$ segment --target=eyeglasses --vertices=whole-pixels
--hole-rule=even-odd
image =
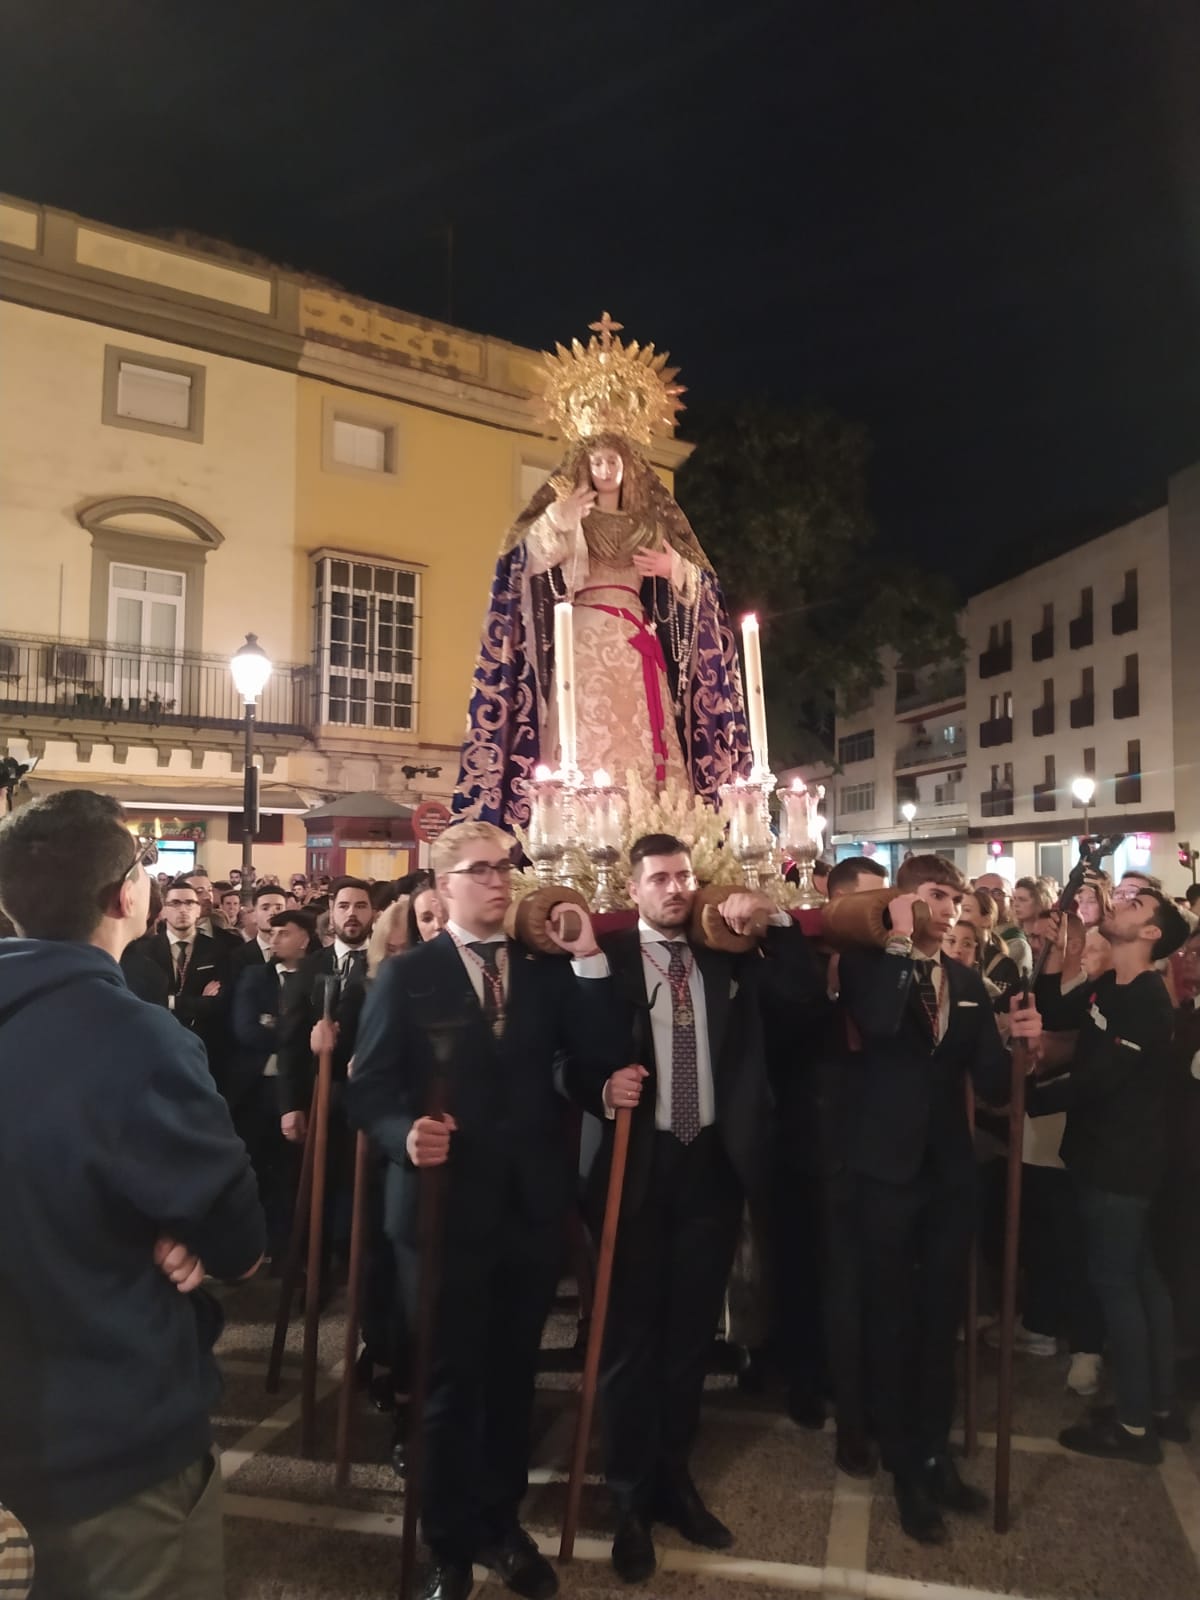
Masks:
[[[156,841],[151,837],[141,840],[132,862],[125,875],[126,878],[135,876],[137,869],[140,865],[148,867],[158,862],[158,849]]]
[[[469,875],[476,883],[485,884],[493,879],[503,883],[508,881],[517,868],[510,860],[497,862],[476,862],[450,870],[449,875]]]
[[[183,908],[195,906],[199,906],[202,903],[197,899],[170,899],[164,900],[164,908],[169,909]]]

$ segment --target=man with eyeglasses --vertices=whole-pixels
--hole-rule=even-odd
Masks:
[[[38,1596],[91,1600],[135,1593],[147,1600],[218,1600],[224,1595],[220,1471],[214,1457],[208,1412],[220,1386],[211,1351],[222,1320],[219,1307],[200,1286],[206,1273],[232,1281],[254,1272],[264,1246],[263,1220],[248,1159],[210,1077],[201,1046],[163,1012],[131,995],[117,962],[146,924],[150,886],[144,863],[154,847],[137,848],[115,800],[73,788],[35,801],[0,822],[0,903],[20,934],[0,944],[0,1458],[0,1497],[28,1527],[36,1550]]]
[[[168,1007],[181,1025],[195,1034],[203,1043],[214,1082],[225,1092],[231,1045],[228,1018],[230,999],[229,967],[230,949],[228,942],[200,931],[202,900],[188,879],[177,879],[169,885],[162,900],[165,926],[161,932],[148,934],[138,945],[138,951],[153,961],[168,982]]]
[[[547,932],[569,961],[536,954],[504,934],[512,890],[511,837],[486,822],[463,822],[447,828],[431,849],[431,866],[449,919],[441,934],[381,966],[364,1011],[347,1099],[351,1121],[369,1134],[388,1157],[386,1223],[413,1319],[420,1290],[416,1224],[422,1171],[446,1165],[445,1222],[433,1363],[424,1419],[427,1460],[421,1523],[435,1562],[421,1590],[424,1600],[465,1600],[472,1587],[472,1561],[480,1561],[526,1600],[544,1600],[558,1589],[554,1571],[518,1523],[526,1489],[535,1370],[541,1332],[553,1299],[574,1183],[572,1152],[563,1127],[564,1104],[555,1084],[560,1052],[564,1082],[573,1095],[598,1101],[605,1083],[637,1076],[623,1073],[607,966],[585,912],[573,937],[567,937],[561,907],[555,908]],[[434,1050],[444,1040],[450,1060],[443,1066]]]

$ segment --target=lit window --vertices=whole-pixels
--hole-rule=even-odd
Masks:
[[[417,632],[419,617],[419,573],[395,566],[330,556],[317,559],[315,571],[316,654],[320,670],[320,723],[411,732],[416,724]]]

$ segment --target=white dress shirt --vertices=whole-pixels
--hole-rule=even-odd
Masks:
[[[650,1014],[656,1073],[655,1127],[668,1132],[671,1127],[671,1108],[674,998],[665,975],[670,963],[669,943],[674,942],[639,918],[638,926],[647,996],[653,997]],[[700,1126],[710,1126],[715,1120],[715,1098],[705,1002],[704,981],[689,946],[685,958],[690,963],[689,992],[695,1027]],[[649,947],[653,962],[647,954]]]
[[[504,931],[498,931],[482,941],[451,920],[446,923],[445,930],[453,939],[476,996],[482,1007],[484,999],[484,982],[483,969],[477,956],[466,947],[475,943],[502,945],[507,943]],[[607,959],[602,952],[589,957],[571,959],[572,970],[578,978],[601,979],[609,976],[609,967]],[[509,963],[499,963],[506,1000],[509,992]]]

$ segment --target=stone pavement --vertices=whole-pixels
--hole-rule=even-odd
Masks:
[[[1166,1447],[1163,1467],[1150,1469],[1067,1456],[1055,1443],[1058,1429],[1079,1415],[1084,1403],[1064,1391],[1066,1361],[1018,1357],[1011,1533],[997,1538],[988,1520],[952,1518],[949,1544],[926,1550],[902,1536],[884,1478],[861,1484],[834,1471],[831,1433],[804,1432],[775,1408],[774,1397],[741,1396],[727,1379],[710,1379],[694,1473],[705,1499],[737,1536],[732,1552],[717,1555],[695,1549],[670,1530],[655,1528],[660,1570],[641,1591],[648,1600],[775,1600],[788,1591],[846,1600],[982,1600],[1017,1595],[1028,1600],[1196,1600],[1200,1595],[1200,1444]],[[398,1569],[401,1499],[385,1457],[390,1425],[363,1400],[356,1411],[352,1477],[346,1492],[333,1489],[334,1376],[341,1351],[342,1321],[335,1308],[323,1321],[318,1453],[312,1462],[300,1458],[298,1425],[299,1323],[293,1323],[282,1390],[269,1397],[262,1386],[276,1286],[259,1282],[226,1295],[228,1326],[220,1347],[227,1387],[215,1421],[227,1488],[228,1600],[393,1600]],[[541,1381],[535,1423],[534,1469],[523,1521],[549,1554],[556,1553],[578,1377],[569,1372],[547,1372]],[[574,1563],[562,1571],[562,1595],[604,1600],[634,1594],[615,1578],[608,1561],[609,1509],[592,1460]],[[990,1488],[995,1391],[993,1356],[982,1353],[981,1448],[963,1475]],[[559,1314],[548,1327],[546,1345],[570,1343],[574,1320]],[[475,1594],[494,1600],[508,1592],[480,1569]]]

